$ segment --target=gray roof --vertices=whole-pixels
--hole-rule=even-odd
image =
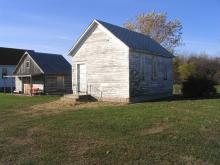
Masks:
[[[43,70],[44,74],[71,74],[71,68],[72,68],[69,62],[61,55],[54,54],[42,53],[37,52],[33,51],[27,51],[28,53],[32,58],[38,65],[42,70]]]
[[[23,55],[27,50],[12,48],[10,48],[0,47],[0,65],[16,65],[18,64],[20,60]]]
[[[143,34],[136,32],[114,25],[98,20],[96,21],[98,22],[106,28],[114,35],[119,39],[131,49],[139,51],[143,51],[152,53],[154,54],[163,56],[171,58],[174,57],[171,53],[153,39]]]

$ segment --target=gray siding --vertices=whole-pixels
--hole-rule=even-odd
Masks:
[[[103,31],[102,27],[98,26],[99,27],[95,26],[89,33],[81,44],[73,58],[73,84],[75,88],[77,84],[77,64],[84,63],[86,64],[87,76],[87,82],[88,86],[92,85],[91,86],[96,88],[100,91],[102,91],[102,96],[103,100],[114,101],[128,101],[129,97],[129,73],[128,56],[129,52],[127,47],[125,46],[119,41],[114,37]]]
[[[18,67],[16,73],[15,71],[15,75],[21,75],[19,76],[26,75],[31,75],[32,77],[32,83],[35,84],[40,84],[44,85],[44,90],[45,94],[51,95],[58,94],[67,94],[72,93],[72,79],[71,74],[67,75],[61,75],[57,74],[51,75],[46,75],[43,73],[41,71],[37,64],[35,63],[29,55],[26,55]],[[28,77],[24,78],[16,78],[16,90],[19,91],[23,91],[23,84],[26,83],[30,83],[30,78]],[[58,89],[57,86],[57,77],[59,76],[63,76],[64,78],[64,88],[62,89]],[[26,66],[26,61],[28,61],[30,62],[30,66],[28,69]]]
[[[45,75],[44,80],[45,78],[44,82],[45,94],[50,94],[48,95],[57,94],[68,94],[72,93],[72,79],[70,75]],[[57,76],[63,76],[64,78],[64,88],[62,89],[58,89],[57,86]]]
[[[8,88],[12,88],[10,87],[14,88],[15,86],[15,79],[13,78],[5,78],[7,79],[2,78],[2,70],[3,68],[7,68],[7,72],[8,76],[14,75],[13,74],[13,70],[14,72],[15,66],[13,65],[0,65],[0,87],[1,89],[0,88],[1,91],[5,90],[3,89],[4,87]]]
[[[15,75],[36,75],[43,74],[40,69],[36,64],[31,58],[29,55],[26,55],[25,57],[20,64],[17,69],[15,73]],[[26,62],[28,61],[30,62],[30,66],[28,69],[26,66]]]
[[[129,56],[130,80],[130,93],[131,101],[140,101],[148,99],[160,98],[168,96],[172,94],[173,84],[172,62],[172,58],[166,58],[159,56],[154,56],[147,54],[134,52],[132,51]],[[156,62],[157,78],[153,79],[152,78],[152,68],[153,61],[152,63],[153,58],[154,58]],[[165,78],[166,71],[167,69],[167,80],[163,79]]]

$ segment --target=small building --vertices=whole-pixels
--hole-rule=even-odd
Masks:
[[[0,92],[13,92],[15,88],[15,79],[12,77],[6,77],[12,75],[15,68],[21,58],[25,52],[26,50],[21,49],[17,49],[11,48],[0,47]]]
[[[40,94],[54,95],[63,94],[67,94],[72,93],[72,85],[71,66],[67,61],[62,55],[49,54],[45,53],[41,53],[33,51],[29,51],[25,52],[20,61],[16,67],[14,72],[14,76],[18,79],[16,79],[16,91],[23,94],[27,95]]]
[[[105,101],[135,102],[171,96],[173,88],[173,74],[172,63],[173,55],[159,44],[148,36],[117,26],[102,21],[94,20],[89,26],[70,51],[70,55],[74,58],[72,64],[73,70],[72,74],[73,80],[73,91],[79,94],[87,93],[93,97]]]

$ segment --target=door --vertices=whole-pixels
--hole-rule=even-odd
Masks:
[[[31,85],[29,84],[24,84],[24,94],[27,95],[31,95]]]
[[[57,76],[57,89],[59,90],[63,90],[64,88],[64,76]]]
[[[86,65],[84,64],[77,64],[77,78],[78,92],[86,92],[87,90],[86,74]]]

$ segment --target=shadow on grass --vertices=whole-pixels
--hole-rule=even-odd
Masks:
[[[220,99],[220,93],[217,93],[215,96],[211,97],[199,97],[191,98],[185,97],[181,94],[174,94],[173,96],[166,98],[151,100],[145,102],[156,102],[171,101],[180,101],[195,100],[200,100],[207,99],[205,100],[210,99]]]

